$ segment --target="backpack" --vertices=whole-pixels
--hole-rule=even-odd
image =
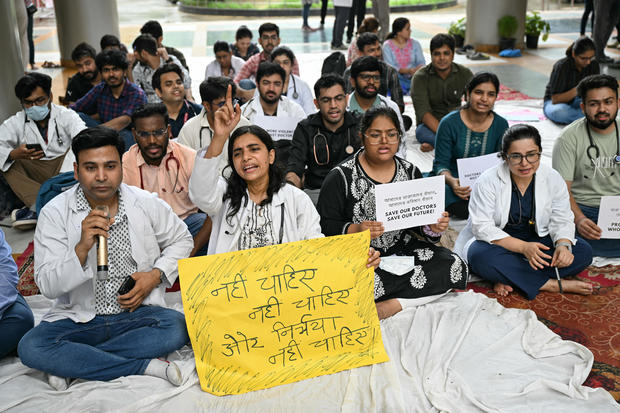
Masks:
[[[323,62],[321,71],[321,75],[332,73],[336,74],[342,77],[344,74],[346,67],[346,60],[343,52],[335,51],[325,58]]]
[[[36,211],[38,217],[44,205],[58,195],[74,186],[79,181],[75,180],[73,170],[68,172],[62,173],[46,180],[41,186],[36,199]]]

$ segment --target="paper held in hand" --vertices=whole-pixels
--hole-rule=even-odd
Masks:
[[[473,188],[474,183],[483,172],[502,162],[502,158],[498,157],[498,152],[476,157],[457,159],[457,166],[460,186]]]
[[[263,128],[269,133],[274,141],[281,140],[292,140],[293,134],[301,118],[278,116],[271,116],[257,115],[254,119],[254,124]]]
[[[598,222],[597,224],[602,230],[601,238],[612,239],[620,239],[620,196],[602,196],[599,209]]]
[[[376,211],[376,220],[383,223],[385,231],[389,231],[436,223],[445,209],[445,176],[439,176],[412,180],[379,185],[375,185]]]

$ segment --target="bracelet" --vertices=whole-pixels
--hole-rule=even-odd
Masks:
[[[569,251],[570,252],[572,253],[572,243],[564,241],[559,241],[561,242],[557,242],[555,246],[557,250],[557,248],[562,246],[566,247]]]
[[[426,225],[421,228],[426,236],[437,238],[442,236],[443,232],[439,232],[439,233],[432,231],[429,225]]]

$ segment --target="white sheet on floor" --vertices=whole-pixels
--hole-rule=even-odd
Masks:
[[[592,352],[577,343],[562,340],[541,323],[531,311],[504,308],[495,301],[479,293],[449,293],[428,304],[406,309],[397,315],[382,322],[383,340],[391,361],[385,363],[351,370],[241,395],[217,397],[200,390],[191,349],[185,347],[169,357],[178,362],[186,379],[183,385],[177,388],[158,378],[143,376],[124,377],[109,382],[75,381],[66,392],[52,391],[42,373],[23,366],[16,357],[0,360],[0,411],[28,412],[33,411],[96,411],[145,412],[157,411],[262,412],[318,411],[325,412],[468,412],[472,411],[501,412],[543,411],[548,412],[618,412],[620,408],[607,391],[580,386],[589,373],[593,360]],[[50,303],[40,296],[28,297],[38,321]],[[179,294],[168,294],[170,300],[179,305]]]

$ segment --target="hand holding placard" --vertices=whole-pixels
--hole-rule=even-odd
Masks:
[[[440,176],[411,180],[379,185],[375,186],[376,209],[377,221],[382,222],[386,232],[429,224],[436,224],[443,214],[445,207],[445,176]]]
[[[599,209],[598,221],[597,225],[602,231],[601,238],[612,239],[620,239],[620,196],[602,196]]]
[[[473,188],[474,183],[482,173],[488,169],[502,162],[502,158],[499,157],[497,152],[476,157],[457,159],[457,165],[460,184],[461,187],[469,187]]]

